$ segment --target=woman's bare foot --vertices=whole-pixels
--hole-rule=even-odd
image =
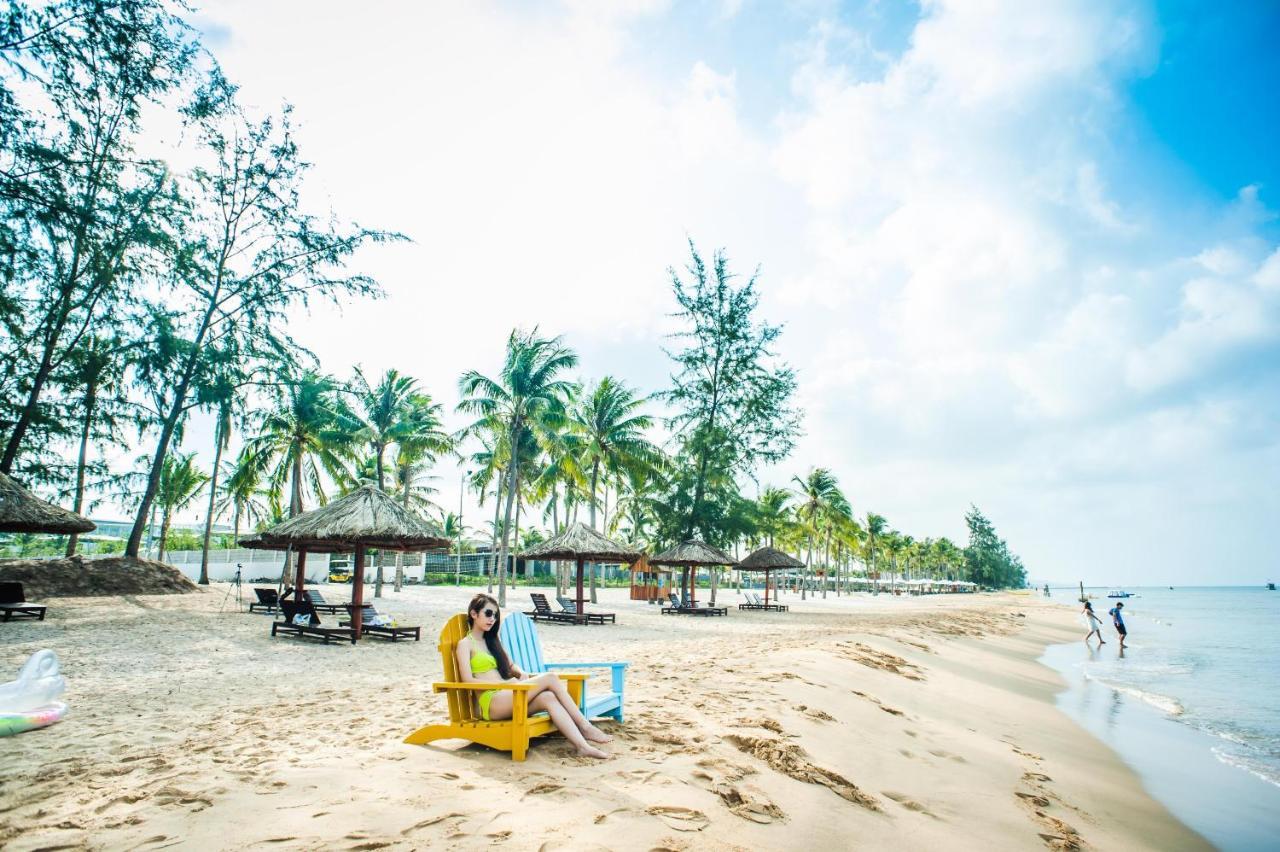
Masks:
[[[589,745],[586,745],[576,750],[579,755],[600,759],[607,759],[610,755],[606,752]]]
[[[605,733],[592,725],[588,725],[588,729],[582,732],[585,739],[591,742],[604,744],[613,741],[613,737]]]

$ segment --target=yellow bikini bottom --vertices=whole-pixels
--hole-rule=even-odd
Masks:
[[[499,690],[488,690],[481,693],[478,698],[478,704],[482,718],[487,721],[490,720],[490,704],[493,697]]]

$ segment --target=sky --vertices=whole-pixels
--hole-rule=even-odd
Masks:
[[[738,275],[758,274],[761,318],[785,327],[777,351],[798,373],[805,432],[789,461],[759,473],[762,485],[783,485],[817,465],[832,469],[858,515],[874,510],[905,534],[965,540],[964,511],[978,505],[1040,583],[1134,584],[1260,583],[1280,573],[1272,548],[1280,503],[1280,114],[1273,95],[1280,87],[1280,6],[1270,3],[859,2],[720,0],[418,3],[219,0],[201,4],[194,23],[247,104],[265,112],[293,103],[303,157],[314,164],[305,201],[315,210],[406,234],[413,242],[361,251],[350,266],[381,281],[386,297],[296,313],[290,330],[335,375],[395,368],[416,377],[459,425],[456,382],[466,368],[495,373],[512,327],[560,335],[580,355],[584,380],[612,374],[645,394],[666,387],[671,367],[662,349],[673,327],[669,269],[686,264],[690,238],[706,255],[723,248]],[[439,467],[440,502],[456,512],[459,468]],[[195,423],[186,448],[209,449],[209,428]],[[482,517],[468,495],[467,523]]]

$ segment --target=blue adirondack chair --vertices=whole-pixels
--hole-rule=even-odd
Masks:
[[[580,708],[587,718],[606,717],[623,722],[623,700],[626,662],[549,663],[544,660],[541,644],[533,621],[522,612],[510,612],[503,613],[499,637],[511,660],[523,671],[530,674],[542,673],[556,669],[574,669],[607,668],[611,669],[611,692],[590,694],[584,682]]]

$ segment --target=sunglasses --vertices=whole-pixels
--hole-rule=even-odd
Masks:
[[[497,610],[487,608],[482,611],[482,613],[485,617],[492,618],[497,615]]]

